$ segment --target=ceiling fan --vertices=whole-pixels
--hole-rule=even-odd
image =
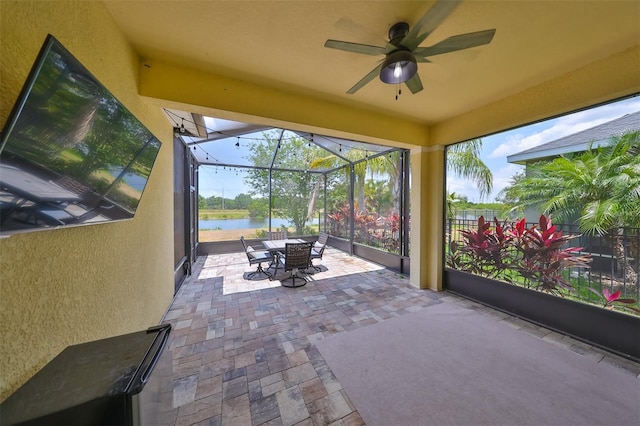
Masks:
[[[491,42],[495,33],[495,29],[473,32],[450,37],[432,46],[426,47],[418,46],[444,21],[460,2],[460,0],[438,0],[435,5],[420,18],[412,28],[405,22],[399,22],[391,26],[388,33],[389,42],[383,47],[329,39],[325,43],[325,47],[373,56],[384,55],[385,57],[379,64],[345,93],[353,94],[372,80],[378,75],[383,82],[389,84],[399,84],[404,82],[413,94],[420,92],[423,88],[417,69],[417,62],[430,62],[427,57],[470,48],[487,44]]]

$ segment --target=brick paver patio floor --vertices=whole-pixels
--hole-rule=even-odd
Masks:
[[[640,374],[639,365],[567,337],[448,293],[417,289],[411,286],[407,277],[332,248],[327,248],[319,272],[314,273],[306,287],[285,288],[276,280],[243,278],[256,267],[249,266],[244,253],[213,255],[198,258],[191,275],[181,287],[163,320],[172,324],[170,344],[173,357],[173,404],[177,411],[176,425],[362,425],[362,419],[316,347],[315,342],[337,333],[342,333],[416,311],[437,303],[457,303],[590,358],[597,362],[611,363],[634,375]]]

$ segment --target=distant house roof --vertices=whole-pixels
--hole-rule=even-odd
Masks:
[[[602,124],[538,146],[509,156],[507,158],[507,162],[512,163],[525,164],[530,161],[553,157],[568,153],[586,151],[589,147],[591,143],[593,147],[597,147],[607,142],[612,135],[619,135],[634,130],[640,130],[640,112],[625,115],[619,118]]]

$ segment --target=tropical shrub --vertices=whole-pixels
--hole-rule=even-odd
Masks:
[[[589,255],[580,255],[581,247],[574,247],[562,248],[572,239],[579,236],[566,236],[552,224],[551,219],[541,214],[538,226],[526,227],[524,218],[518,222],[512,231],[514,238],[514,247],[518,254],[516,265],[517,271],[525,280],[525,286],[552,293],[562,294],[560,290],[574,291],[572,285],[566,281],[562,274],[563,269],[575,267],[587,268],[591,260]]]
[[[397,212],[392,212],[386,215],[382,215],[370,211],[357,209],[355,213],[353,221],[354,231],[354,241],[363,244],[373,247],[381,248],[390,253],[399,253],[400,249],[400,216]],[[346,204],[339,207],[334,211],[327,215],[331,235],[344,238],[348,237],[350,217],[350,206]]]
[[[348,205],[342,205],[332,212],[327,215],[329,221],[330,229],[330,233],[335,236],[342,237],[348,237],[349,227],[350,209]]]
[[[492,223],[487,221],[482,216],[477,219],[477,227],[460,231],[462,241],[452,241],[446,262],[449,267],[493,279],[560,296],[578,294],[567,272],[571,268],[589,268],[592,256],[581,254],[582,247],[565,247],[570,240],[579,236],[565,236],[546,215],[540,215],[539,223],[527,228],[524,219],[514,223],[500,223],[495,217]],[[597,296],[603,308],[614,309],[639,315],[638,301],[632,298],[621,298],[621,291],[611,292],[608,288],[598,289],[586,287]]]
[[[491,229],[491,222],[485,222],[484,216],[479,216],[476,229],[462,230],[463,243],[453,242],[451,247],[450,266],[490,278],[499,279],[510,266],[512,260],[508,251],[513,238],[504,231],[504,227],[494,217],[495,231]]]
[[[581,247],[563,247],[576,236],[566,236],[552,224],[551,219],[541,214],[538,224],[527,229],[524,218],[513,224],[501,223],[495,217],[493,221],[494,227],[481,216],[477,219],[477,229],[461,230],[462,241],[453,241],[447,261],[448,266],[479,275],[558,295],[573,291],[573,287],[562,274],[565,269],[575,267],[588,268],[591,260],[589,256],[580,254]]]

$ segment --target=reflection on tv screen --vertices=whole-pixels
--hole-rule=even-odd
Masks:
[[[0,233],[6,234],[35,229],[98,223],[133,218],[160,148],[160,142],[52,36],[48,36],[3,133],[0,148]]]

